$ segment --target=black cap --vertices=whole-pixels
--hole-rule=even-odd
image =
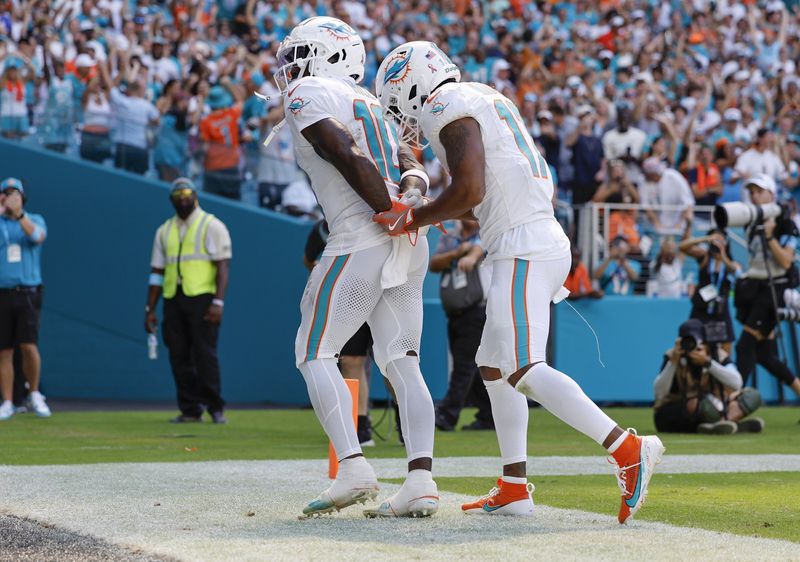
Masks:
[[[683,338],[689,336],[693,337],[697,343],[705,341],[705,326],[700,320],[694,319],[689,319],[679,326],[679,337]]]

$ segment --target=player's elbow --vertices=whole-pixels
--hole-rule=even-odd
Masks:
[[[471,209],[478,205],[483,201],[485,194],[485,183],[482,178],[476,178],[470,178],[464,182],[463,196],[462,199],[466,208]]]

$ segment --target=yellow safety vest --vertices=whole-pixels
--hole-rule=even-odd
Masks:
[[[199,209],[196,218],[188,226],[182,240],[180,236],[177,221],[174,217],[166,221],[163,226],[164,247],[166,248],[166,266],[164,274],[163,295],[165,299],[173,298],[177,291],[178,279],[180,279],[183,293],[187,296],[193,296],[216,293],[216,280],[217,266],[211,261],[211,257],[206,250],[204,242],[209,225],[214,216]]]

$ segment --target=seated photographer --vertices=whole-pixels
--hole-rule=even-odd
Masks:
[[[749,268],[736,283],[734,303],[737,309],[737,318],[743,325],[743,331],[736,345],[737,366],[745,381],[753,374],[757,363],[763,366],[773,375],[800,395],[800,381],[778,356],[775,329],[777,325],[776,308],[784,306],[784,289],[796,287],[798,283],[797,267],[793,265],[799,233],[793,222],[785,212],[776,218],[765,219],[760,225],[758,221],[752,221],[747,228]],[[759,174],[744,182],[754,205],[767,205],[776,201],[777,190],[774,180],[766,174]]]
[[[678,247],[681,252],[697,260],[699,269],[697,289],[692,297],[692,307],[690,318],[698,319],[704,324],[708,342],[719,343],[730,357],[735,336],[729,305],[729,295],[740,270],[740,266],[731,257],[730,245],[725,230],[715,228],[710,230],[706,236],[683,240]]]
[[[674,348],[666,352],[661,371],[654,382],[655,405],[654,420],[658,432],[668,432],[716,434],[730,434],[738,432],[762,432],[764,425],[763,419],[756,417],[743,419],[761,406],[762,402],[759,392],[751,388],[742,388],[742,378],[726,351],[716,344],[706,343],[704,325],[698,319],[690,319],[682,324]]]

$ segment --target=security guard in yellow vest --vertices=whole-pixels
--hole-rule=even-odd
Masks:
[[[224,297],[228,282],[229,260],[233,256],[229,231],[221,221],[198,207],[196,190],[192,180],[180,178],[173,182],[170,198],[177,214],[165,222],[156,232],[152,254],[148,296],[145,308],[145,328],[148,333],[157,333],[158,323],[155,311],[160,295],[164,297],[163,340],[169,351],[169,357],[177,389],[177,400],[181,414],[170,421],[174,423],[201,422],[204,408],[215,423],[226,423],[221,389],[217,345],[219,329],[224,309]]]

